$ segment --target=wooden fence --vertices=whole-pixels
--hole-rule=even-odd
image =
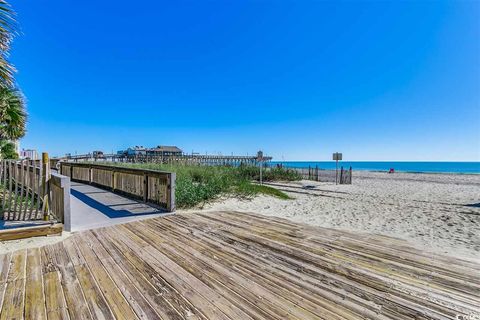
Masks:
[[[303,179],[316,181],[323,182],[331,182],[341,184],[352,184],[352,168],[346,169],[345,170],[342,166],[338,171],[334,170],[329,170],[321,169],[317,167],[299,168],[287,168],[292,169],[296,171],[301,175]]]
[[[29,221],[36,220],[55,221],[60,223],[64,223],[65,218],[70,216],[70,179],[57,173],[50,171],[50,166],[41,161],[23,160],[0,160],[0,187],[2,214],[3,220],[16,221]]]
[[[152,204],[166,211],[171,212],[175,210],[175,181],[176,177],[175,173],[151,170],[117,167],[118,166],[84,163],[60,162],[60,173],[69,177],[73,181],[92,184],[112,191],[113,192],[137,199],[142,200],[147,203]]]

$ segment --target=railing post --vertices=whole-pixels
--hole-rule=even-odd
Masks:
[[[175,192],[176,178],[176,174],[177,173],[173,172],[167,176],[167,209],[170,213],[171,212],[175,211]]]
[[[144,173],[144,202],[147,202],[148,198],[148,174],[146,173]]]
[[[63,193],[63,209],[62,207],[63,213],[63,221],[64,227],[66,231],[71,231],[71,215],[70,198],[71,180],[67,177],[65,177],[61,179],[61,185]]]
[[[49,198],[48,181],[50,177],[50,173],[49,158],[48,153],[44,152],[42,154],[42,189],[43,207],[42,205],[43,218],[44,222],[49,220]]]
[[[112,172],[112,191],[115,191],[116,181],[116,176],[115,172],[116,173],[114,169]]]

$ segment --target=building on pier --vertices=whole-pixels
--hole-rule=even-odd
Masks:
[[[146,150],[146,155],[148,156],[159,157],[180,156],[184,153],[183,152],[182,150],[175,146],[161,146],[159,145],[158,147],[152,148]]]

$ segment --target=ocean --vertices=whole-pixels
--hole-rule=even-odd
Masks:
[[[387,162],[344,161],[339,161],[339,167],[349,168],[351,166],[353,170],[376,171],[388,171],[392,168],[397,172],[431,173],[446,173],[469,174],[480,174],[480,162]],[[272,161],[271,165],[281,164],[286,167],[306,168],[318,166],[321,169],[335,169],[335,161],[321,161],[317,162],[297,161]]]

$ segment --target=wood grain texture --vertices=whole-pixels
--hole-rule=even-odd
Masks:
[[[177,215],[150,219],[77,233],[60,243],[39,248],[20,251],[0,256],[0,318],[71,319],[335,319],[454,319],[480,314],[480,263],[452,258],[420,251],[409,246],[405,241],[383,236],[361,234],[297,224],[287,220],[237,212],[214,212]]]
[[[26,227],[14,228],[10,229],[0,230],[0,241],[14,240],[35,237],[40,236],[57,235],[61,235],[63,230],[63,224],[45,224],[45,225]]]

